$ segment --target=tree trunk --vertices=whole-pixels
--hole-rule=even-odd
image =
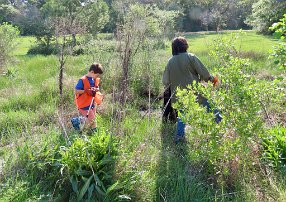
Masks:
[[[131,54],[130,42],[131,38],[130,34],[127,34],[126,38],[125,45],[123,53],[124,54],[122,60],[123,58],[122,67],[123,72],[122,78],[121,91],[120,102],[122,107],[125,105],[128,88],[128,77],[129,69]]]
[[[76,34],[74,32],[72,35],[72,47],[75,47],[76,45]]]
[[[63,39],[63,43],[61,49],[61,54],[59,58],[60,65],[59,80],[59,88],[61,100],[62,103],[63,93],[63,75],[64,71],[65,57],[64,53],[65,51],[65,47],[66,39],[64,35]]]
[[[60,95],[62,98],[63,92],[63,78],[64,64],[62,63],[61,62],[60,66],[59,81],[59,85]]]
[[[120,100],[121,106],[124,106],[126,101],[127,94],[128,88],[128,80],[129,64],[131,51],[130,49],[125,51],[128,51],[125,54],[123,61],[123,66],[122,64],[123,71],[122,80],[121,89],[121,93]]]

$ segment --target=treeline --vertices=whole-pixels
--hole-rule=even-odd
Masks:
[[[225,29],[255,29],[259,32],[265,34],[269,34],[269,27],[280,19],[286,11],[286,1],[282,0],[174,0],[81,0],[0,0],[0,23],[8,22],[19,27],[22,35],[47,36],[55,32],[53,24],[50,23],[49,18],[56,16],[65,16],[69,18],[68,23],[70,23],[70,34],[76,34],[80,30],[72,30],[80,24],[84,24],[84,26],[79,26],[94,35],[100,32],[115,32],[117,25],[122,19],[121,13],[125,11],[130,5],[136,3],[156,6],[162,10],[171,11],[175,11],[179,13],[176,19],[176,31],[219,31]]]

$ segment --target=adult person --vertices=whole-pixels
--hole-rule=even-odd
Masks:
[[[183,37],[175,37],[172,42],[172,56],[169,60],[165,69],[162,80],[165,87],[170,87],[171,93],[171,103],[176,102],[175,92],[178,87],[182,88],[186,88],[188,85],[192,85],[194,81],[198,82],[202,81],[206,81],[206,82],[210,81],[217,85],[218,81],[217,77],[212,76],[203,64],[196,55],[192,53],[188,53],[187,50],[189,46],[186,39]],[[185,133],[185,125],[179,117],[177,117],[177,126],[175,140],[177,142],[184,139]],[[198,102],[207,108],[207,111],[210,112],[211,110],[210,106],[206,98],[202,97],[203,96],[198,95]],[[223,119],[218,111],[219,110],[214,110],[215,116],[215,121],[218,123]]]

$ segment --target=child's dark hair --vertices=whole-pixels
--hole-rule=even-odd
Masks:
[[[101,64],[95,63],[96,64],[92,64],[89,69],[89,72],[92,71],[96,74],[102,74],[103,72],[103,68]]]
[[[172,44],[172,55],[178,55],[179,53],[183,53],[187,51],[188,47],[189,47],[187,41],[184,37],[177,37],[173,39]]]

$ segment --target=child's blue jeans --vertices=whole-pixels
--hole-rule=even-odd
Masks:
[[[180,137],[184,137],[185,133],[185,129],[186,125],[178,116],[177,118],[177,136]],[[215,116],[215,120],[217,124],[218,123],[222,121],[222,117],[220,113],[217,109],[214,109],[213,112]],[[207,108],[207,112],[209,113],[212,112],[210,105],[207,99],[203,99],[201,104],[205,107]],[[179,111],[182,113],[183,113],[183,111]]]

